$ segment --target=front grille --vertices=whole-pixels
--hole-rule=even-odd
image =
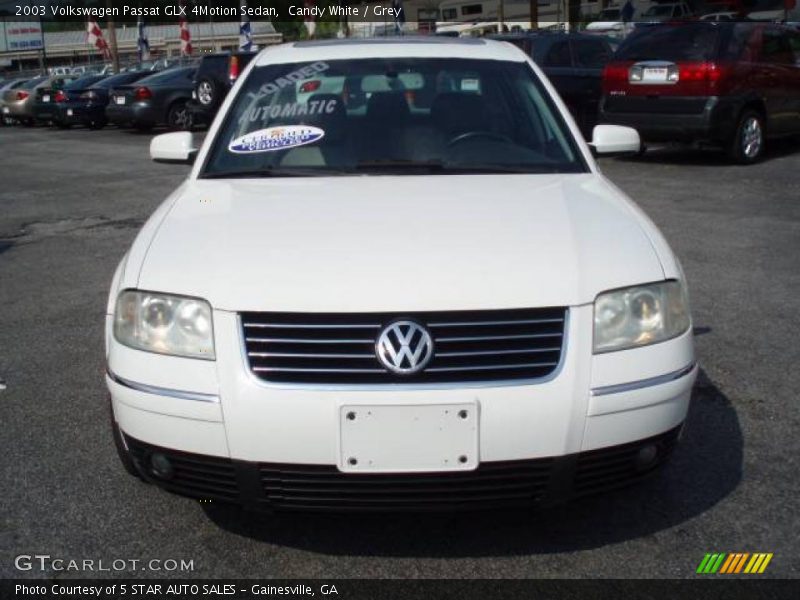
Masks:
[[[559,364],[562,350],[566,313],[566,308],[411,313],[322,314],[318,313],[242,313],[241,318],[249,366],[256,376],[268,382],[314,384],[418,384],[460,382],[484,382],[541,378],[553,373]],[[413,375],[397,375],[388,370],[377,359],[375,349],[378,336],[385,326],[397,320],[412,320],[427,328],[433,340],[434,355],[423,371]]]
[[[260,477],[269,507],[281,510],[358,510],[392,511],[483,508],[501,506],[530,506],[540,500],[548,485],[553,459],[547,458],[533,460],[483,463],[476,471],[463,472],[420,474],[344,474],[333,466],[259,464]]]

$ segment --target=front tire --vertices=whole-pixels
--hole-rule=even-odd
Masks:
[[[734,136],[729,149],[729,155],[731,159],[740,164],[753,164],[762,158],[764,152],[765,128],[763,116],[755,110],[747,109],[740,116]]]

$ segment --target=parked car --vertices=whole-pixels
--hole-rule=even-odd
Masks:
[[[75,105],[82,102],[81,95],[89,88],[106,78],[106,75],[89,74],[72,81],[56,92],[48,102],[37,103],[35,110],[38,119],[43,119],[45,115],[52,123],[62,128],[68,128],[79,121],[75,116]]]
[[[596,20],[588,24],[584,30],[586,33],[607,35],[619,38],[624,37],[632,28],[634,24],[629,24],[622,21],[621,12],[621,7],[610,7],[602,10],[598,15]]]
[[[0,86],[0,125],[12,124],[12,120],[6,116],[6,111],[4,110],[5,102],[5,92],[17,89],[30,80],[26,78],[18,78],[14,79],[6,80]]]
[[[58,117],[60,121],[66,125],[82,125],[96,129],[100,129],[106,126],[107,122],[105,111],[109,101],[109,92],[113,87],[128,85],[152,74],[147,71],[132,71],[110,76],[98,81],[78,94],[69,94],[67,99],[58,105],[59,112]]]
[[[353,40],[285,44],[260,53],[199,152],[189,131],[154,137],[149,148],[156,161],[195,162],[190,174],[149,219],[118,266],[110,290],[106,319],[107,379],[113,411],[112,430],[122,463],[131,473],[171,491],[207,500],[278,510],[440,510],[552,503],[637,481],[665,462],[680,436],[697,370],[684,276],[679,263],[652,222],[600,173],[589,146],[531,58],[510,43],[431,37],[413,40]],[[361,91],[374,90],[365,105],[350,106],[347,95],[322,94],[298,105],[296,83],[331,76],[359,82]],[[636,152],[640,142],[634,129],[598,125],[591,145],[596,153]]]
[[[201,57],[195,77],[192,98],[188,105],[195,123],[210,123],[213,119],[222,102],[239,75],[256,54],[255,52],[239,52],[211,54]]]
[[[645,25],[667,21],[686,19],[694,15],[693,11],[686,2],[675,2],[673,3],[657,3],[650,6],[642,15],[639,25]]]
[[[67,96],[66,91],[69,86],[74,83],[81,85],[83,80],[88,80],[95,83],[103,77],[91,75],[84,77],[80,77],[77,75],[70,75],[62,77],[52,77],[49,86],[41,86],[36,91],[36,101],[33,106],[33,117],[37,122],[42,123],[60,124],[66,127],[66,122],[58,123],[58,104],[65,102]]]
[[[178,129],[191,126],[191,115],[187,112],[186,104],[190,100],[193,87],[193,79],[196,67],[175,67],[137,81],[135,85],[115,86],[110,95],[110,101],[106,108],[106,117],[109,122],[119,125],[129,125],[141,130],[147,130],[162,124],[174,129]]]
[[[608,41],[598,36],[574,33],[543,33],[508,34],[491,37],[494,39],[508,41],[519,47],[541,67],[567,105],[585,137],[590,140],[592,128],[596,123],[598,109],[601,93],[603,68],[613,56],[613,51]]]
[[[800,32],[777,24],[743,22],[733,23],[696,22],[664,25],[639,30],[625,41],[605,70],[603,99],[601,103],[600,122],[634,126],[646,142],[698,142],[724,147],[735,161],[743,163],[755,162],[763,155],[766,138],[800,133]]]
[[[6,91],[3,96],[3,106],[2,108],[4,117],[27,126],[32,126],[34,122],[33,108],[35,104],[37,91],[40,86],[50,86],[51,76],[40,76],[32,79],[15,89],[11,89]]]

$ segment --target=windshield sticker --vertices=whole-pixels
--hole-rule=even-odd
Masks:
[[[249,110],[240,118],[240,122],[248,122],[265,121],[272,119],[330,114],[333,114],[337,106],[338,99],[331,99],[329,100],[311,100],[305,103],[300,103],[280,104],[272,106],[266,106],[253,108]]]
[[[323,138],[325,134],[324,130],[313,126],[297,125],[288,125],[290,126],[272,127],[252,132],[231,141],[228,148],[230,152],[239,154],[250,153],[257,153],[275,151],[302,146],[316,142]]]
[[[297,82],[302,81],[327,70],[331,67],[325,62],[315,62],[315,63],[291,72],[282,77],[261,86],[260,93],[264,95],[269,95]]]

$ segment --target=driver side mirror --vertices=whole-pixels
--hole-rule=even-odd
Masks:
[[[641,141],[638,132],[634,129],[629,127],[614,125],[596,125],[593,130],[592,140],[589,144],[595,156],[615,156],[637,154],[641,148]]]
[[[198,150],[195,144],[192,132],[175,132],[155,136],[152,140],[150,146],[150,154],[153,161],[174,164],[193,164]]]

